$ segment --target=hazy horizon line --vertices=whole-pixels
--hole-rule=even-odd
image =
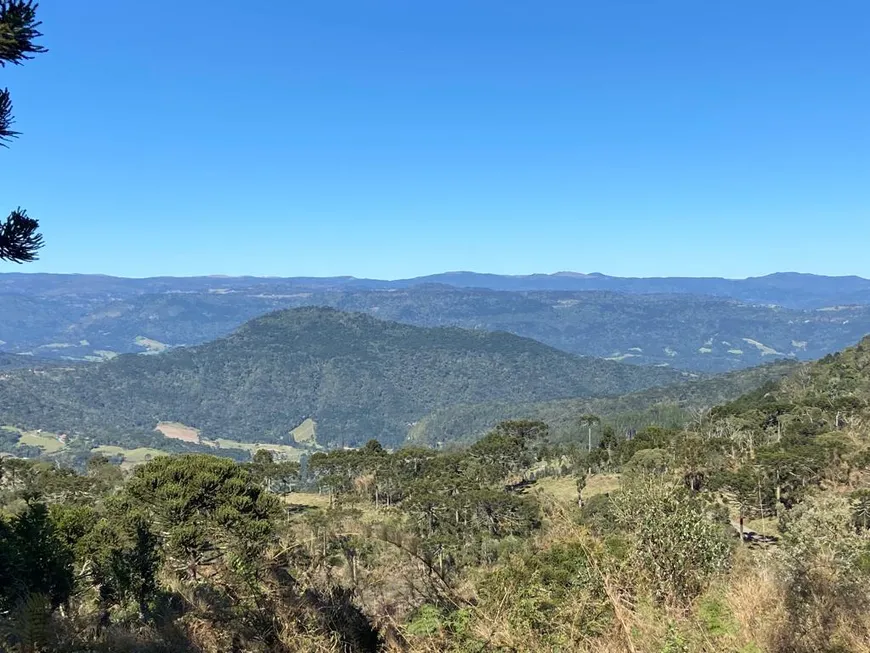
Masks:
[[[541,277],[551,278],[556,277],[584,279],[594,278],[650,280],[663,279],[696,279],[738,281],[745,281],[778,276],[798,276],[837,279],[853,279],[870,280],[857,274],[845,275],[837,275],[789,270],[776,271],[761,275],[741,277],[677,275],[642,276],[610,274],[598,272],[581,272],[566,270],[551,272],[511,273],[485,272],[470,270],[448,270],[414,276],[393,278],[358,276],[347,274],[319,275],[306,274],[284,275],[234,274],[209,274],[129,276],[96,272],[34,272],[14,270],[0,271],[0,276],[18,275],[25,276],[62,276],[95,277],[130,280],[171,279],[256,279],[287,280],[302,279],[401,282],[453,275],[469,275],[518,279]]]

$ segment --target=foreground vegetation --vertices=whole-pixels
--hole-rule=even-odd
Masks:
[[[249,464],[203,455],[165,456],[125,472],[96,456],[82,475],[38,461],[3,460],[0,547],[0,618],[6,645],[13,650],[102,651],[743,651],[870,651],[870,432],[870,340],[857,347],[795,372],[791,377],[712,410],[681,429],[648,428],[627,439],[605,427],[591,452],[585,443],[552,444],[546,423],[507,421],[467,448],[447,452],[413,447],[387,453],[375,440],[360,449],[311,454],[302,464],[275,461],[262,451]],[[761,538],[747,526],[765,522],[775,537]]]

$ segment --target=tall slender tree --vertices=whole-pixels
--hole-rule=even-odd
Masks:
[[[45,48],[34,42],[43,35],[37,30],[41,24],[36,18],[38,4],[28,0],[0,0],[0,66],[5,68],[7,64],[20,65],[37,54],[46,52]],[[37,220],[28,216],[26,211],[19,207],[11,212],[5,220],[0,222],[0,260],[21,263],[36,260],[38,250],[43,246],[43,239],[38,230],[39,224]],[[19,134],[11,128],[14,122],[10,93],[7,88],[0,88],[0,146],[8,148],[8,143]]]
[[[600,418],[593,414],[584,414],[579,418],[580,426],[586,426],[588,430],[587,433],[588,437],[587,448],[587,452],[591,454],[592,446],[592,430],[593,426],[600,423]]]

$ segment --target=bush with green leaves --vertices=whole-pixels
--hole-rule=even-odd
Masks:
[[[829,495],[811,496],[781,516],[782,539],[778,557],[786,592],[786,604],[791,628],[788,634],[788,645],[791,651],[808,651],[847,650],[845,642],[838,642],[838,635],[844,625],[850,632],[861,631],[870,639],[865,617],[870,605],[870,593],[867,588],[870,580],[870,533],[863,529],[855,529],[855,514],[847,498]]]
[[[624,489],[613,497],[613,509],[618,524],[631,536],[633,549],[631,555],[641,576],[649,585],[654,597],[661,602],[683,606],[699,595],[716,575],[726,570],[730,564],[732,547],[725,533],[723,525],[714,521],[712,513],[700,498],[692,494],[681,484],[658,478],[643,477],[627,484]]]
[[[667,470],[671,463],[671,458],[667,451],[657,448],[651,449],[642,449],[636,452],[626,464],[623,468],[623,474],[634,476],[663,475]]]
[[[551,650],[575,650],[591,637],[602,634],[610,628],[613,612],[599,567],[600,563],[592,557],[596,555],[587,542],[580,540],[563,541],[543,551],[527,549],[521,554],[514,556],[480,583],[481,610],[507,623],[514,638],[520,641],[534,642]]]

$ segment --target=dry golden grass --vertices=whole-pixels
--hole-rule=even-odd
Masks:
[[[297,492],[291,492],[283,497],[284,502],[290,505],[302,506],[314,508],[329,508],[330,500],[327,494]]]
[[[601,494],[611,493],[617,490],[621,487],[621,474],[597,474],[589,477],[587,484],[583,491],[583,498],[588,499]]]
[[[548,496],[562,503],[571,503],[577,505],[577,495],[576,478],[570,477],[548,477],[540,479],[534,484],[534,491]],[[586,486],[583,491],[582,495],[585,501],[597,495],[613,492],[620,488],[620,474],[594,474],[588,478]]]
[[[773,567],[769,564],[760,564],[759,554],[741,550],[738,554],[736,563],[731,573],[728,586],[723,593],[724,600],[738,625],[737,645],[748,650],[751,644],[763,651],[774,651],[783,631],[787,628],[788,616],[784,607],[784,595],[777,581]]]
[[[180,440],[185,442],[197,444],[200,440],[199,430],[176,422],[159,422],[156,427],[155,430],[161,433],[167,438]]]

